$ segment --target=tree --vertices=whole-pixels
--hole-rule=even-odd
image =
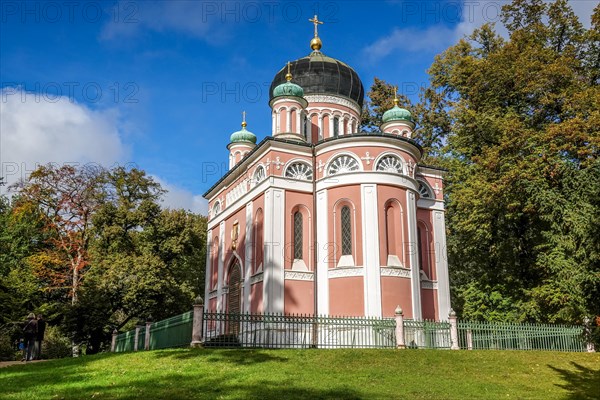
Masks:
[[[437,57],[430,70],[432,89],[443,94],[452,120],[452,129],[446,137],[446,164],[450,170],[448,182],[448,249],[455,304],[466,318],[501,319],[580,323],[586,315],[599,315],[600,264],[598,258],[597,234],[600,188],[597,169],[600,146],[600,90],[588,68],[594,35],[583,31],[567,2],[560,0],[548,5],[536,0],[517,0],[503,8],[503,19],[511,35],[509,41],[503,41],[486,25]],[[600,7],[596,7],[593,19],[598,19]]]

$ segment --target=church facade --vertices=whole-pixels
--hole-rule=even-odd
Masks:
[[[359,132],[365,90],[358,75],[350,66],[321,52],[322,43],[317,34],[318,19],[314,16],[315,32],[309,55],[289,63],[274,76],[270,91],[272,133],[259,143],[244,121],[241,130],[232,134],[228,145],[230,170],[203,195],[209,201],[208,250],[206,269],[206,308],[208,312],[305,314],[390,317],[399,304],[407,318],[445,320],[450,310],[443,195],[443,171],[420,164],[422,150],[412,138],[415,124],[408,110],[395,106],[384,114],[380,133]]]

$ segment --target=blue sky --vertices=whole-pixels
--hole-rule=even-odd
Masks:
[[[287,62],[307,55],[314,28],[308,20],[316,13],[326,23],[319,28],[324,53],[348,63],[358,72],[367,91],[375,76],[399,85],[400,91],[415,99],[419,87],[428,82],[426,71],[437,54],[486,21],[497,22],[502,1],[268,1],[264,2],[175,0],[171,1],[53,1],[29,2],[4,0],[0,4],[0,82],[2,90],[0,104],[0,152],[1,174],[10,182],[27,175],[36,165],[47,163],[96,163],[104,165],[129,164],[144,169],[171,191],[165,199],[165,205],[206,212],[206,203],[200,197],[226,170],[228,137],[239,128],[242,110],[247,112],[249,129],[261,139],[270,134],[270,110],[268,106],[268,88],[274,75]],[[586,26],[596,1],[576,0],[571,3]]]

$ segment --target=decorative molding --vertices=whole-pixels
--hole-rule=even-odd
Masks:
[[[410,278],[410,269],[406,268],[383,267],[381,267],[381,268],[381,276],[399,277],[404,278]]]
[[[285,279],[288,280],[310,281],[314,281],[314,273],[312,272],[303,272],[297,271],[285,270]]]
[[[224,294],[228,294],[229,292],[229,287],[227,286],[222,288],[222,292],[220,293]]]
[[[328,272],[328,278],[353,277],[361,276],[360,277],[364,276],[364,267],[349,267],[347,268],[340,268],[330,269]]]
[[[362,160],[366,162],[367,165],[370,165],[371,161],[372,161],[376,158],[369,155],[371,154],[367,151],[365,157],[361,157]]]
[[[213,290],[209,292],[208,293],[208,299],[212,299],[216,297],[217,297],[217,290]]]
[[[311,113],[310,112],[310,103],[327,103],[339,105],[347,107],[353,110],[359,115],[361,114],[361,110],[355,102],[350,100],[335,96],[317,94],[319,95],[305,95],[304,97],[308,102],[307,112]]]
[[[424,289],[438,289],[438,282],[436,281],[432,281],[429,280],[425,281],[421,281],[421,288]]]
[[[261,271],[250,277],[250,285],[255,284],[263,281],[263,272]]]

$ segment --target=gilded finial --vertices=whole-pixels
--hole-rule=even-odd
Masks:
[[[310,43],[311,49],[315,51],[319,51],[320,50],[322,46],[322,42],[320,38],[318,36],[318,26],[319,24],[323,24],[323,21],[319,21],[317,15],[314,15],[314,18],[308,20],[314,24],[314,37],[311,41]]]
[[[247,126],[246,119],[246,113],[244,110],[242,113],[243,116],[243,120],[241,125],[243,129],[244,128]]]
[[[397,106],[398,106],[399,102],[399,100],[397,96],[398,87],[396,85],[394,88],[394,105]]]
[[[285,77],[288,82],[292,80],[291,68],[291,64],[288,60],[287,67],[287,73]]]

